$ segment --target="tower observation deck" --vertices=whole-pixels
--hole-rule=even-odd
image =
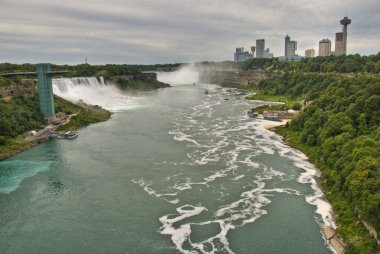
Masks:
[[[342,49],[340,53],[346,55],[347,53],[347,28],[350,23],[351,25],[351,19],[347,18],[349,17],[344,17],[341,21],[340,19],[340,23],[343,27],[342,34],[343,35],[342,42]]]
[[[40,110],[45,117],[49,118],[54,116],[55,112],[53,92],[52,83],[52,76],[56,74],[63,74],[68,72],[66,71],[51,71],[51,63],[42,63],[36,65],[36,72],[22,72],[10,73],[0,74],[0,76],[8,77],[21,76],[37,76],[38,84],[38,90],[40,106]]]

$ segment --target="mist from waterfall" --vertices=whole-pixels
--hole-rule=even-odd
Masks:
[[[75,78],[71,78],[53,79],[53,90],[54,94],[63,98],[71,101],[75,103],[81,100],[82,101],[88,104],[101,106],[102,107],[113,112],[125,110],[135,107],[136,105],[133,98],[126,95],[122,93],[122,91],[112,84],[105,84],[103,77],[98,78],[94,77],[79,77]]]
[[[157,75],[157,80],[161,81],[162,82],[167,83],[173,86],[178,85],[183,85],[197,83],[199,82],[199,72],[195,66],[194,64],[183,65],[180,69],[170,72],[158,72]]]

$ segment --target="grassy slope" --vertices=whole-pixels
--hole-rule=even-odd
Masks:
[[[282,102],[285,104],[277,105],[265,105],[254,108],[252,111],[255,111],[261,114],[262,113],[267,110],[277,110],[282,111],[288,109],[294,109],[298,110],[302,107],[298,100],[294,99],[291,99],[285,96],[279,96],[266,94],[262,91],[258,90],[255,90],[255,94],[250,96],[245,97],[245,99],[250,100],[259,100],[271,102]]]
[[[87,125],[94,123],[108,120],[112,114],[110,112],[97,106],[93,106],[85,104],[77,105],[56,96],[55,102],[56,101],[57,112],[64,112],[67,114],[78,114],[71,118],[70,122],[58,128],[57,131],[74,130]]]

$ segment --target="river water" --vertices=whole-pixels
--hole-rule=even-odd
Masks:
[[[201,253],[332,253],[321,234],[321,225],[332,225],[330,206],[323,199],[316,183],[318,173],[303,154],[285,145],[278,136],[262,127],[269,122],[247,118],[244,112],[260,102],[245,102],[241,91],[203,84],[183,84],[130,97],[125,95],[111,96],[107,101],[107,91],[100,85],[96,88],[91,83],[86,85],[87,89],[103,89],[99,94],[82,92],[84,101],[89,93],[93,101],[97,95],[99,103],[115,111],[111,119],[79,130],[79,136],[74,140],[59,140],[47,142],[0,163],[0,253]],[[75,85],[65,87],[64,81],[55,82],[55,92],[70,99]],[[161,79],[167,81],[169,74],[162,74]],[[77,84],[83,91],[83,85]]]

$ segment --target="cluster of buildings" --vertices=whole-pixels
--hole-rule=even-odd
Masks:
[[[319,47],[318,56],[341,55],[345,55],[347,52],[347,26],[352,22],[348,17],[344,17],[339,23],[344,26],[342,32],[336,33],[335,42],[335,51],[331,51],[331,40],[327,39],[322,39],[319,43]],[[257,39],[256,42],[256,46],[251,46],[251,52],[245,51],[243,47],[237,48],[234,54],[234,61],[239,62],[247,60],[253,58],[273,58],[273,53],[270,53],[270,49],[265,47],[265,39]],[[282,61],[298,61],[305,57],[310,58],[315,56],[315,49],[307,49],[305,52],[305,56],[300,56],[296,54],[297,48],[297,41],[291,40],[290,36],[286,34],[285,41],[285,45],[284,56],[277,57]]]
[[[319,56],[340,55],[345,55],[347,52],[347,28],[350,23],[351,25],[351,21],[348,17],[344,17],[340,22],[340,23],[343,27],[343,28],[342,32],[337,32],[335,38],[335,51],[332,51],[331,48],[332,47],[331,40],[327,39],[322,39],[319,43]]]
[[[234,54],[234,60],[235,62],[239,62],[247,60],[251,58],[273,58],[273,53],[271,53],[269,48],[265,48],[265,39],[259,39],[257,40],[256,41],[256,46],[251,46],[251,50],[250,52],[246,51],[244,51],[244,47],[236,48],[236,52]]]

